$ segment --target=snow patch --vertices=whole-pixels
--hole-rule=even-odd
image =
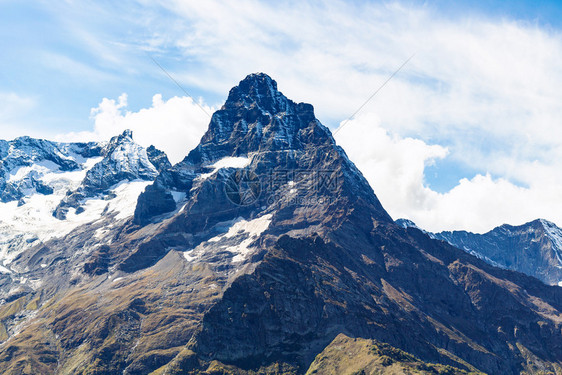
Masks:
[[[171,191],[172,196],[176,204],[184,200],[186,196],[186,193],[184,192],[175,191]]]
[[[232,259],[232,262],[240,262],[244,260],[251,251],[250,245],[268,228],[271,222],[272,214],[267,214],[252,220],[248,221],[242,218],[238,218],[230,222],[222,223],[225,224],[229,223],[231,224],[226,233],[213,237],[206,241],[208,243],[216,243],[221,241],[239,236],[246,237],[237,244],[229,246],[218,246],[224,249],[223,250],[235,254]],[[201,257],[200,250],[197,248],[183,252],[184,257],[189,263]]]
[[[213,164],[212,167],[217,169],[230,167],[233,168],[243,168],[250,164],[250,159],[246,157],[226,157],[222,159],[221,159]]]
[[[267,214],[253,220],[249,221],[240,218],[230,227],[228,231],[224,236],[228,238],[233,237],[241,232],[248,233],[250,236],[255,237],[259,235],[265,231],[268,227],[271,221],[272,214]]]
[[[101,161],[104,157],[92,157],[94,158],[87,159],[81,164],[82,168],[81,170],[63,172],[53,169],[46,171],[40,179],[44,183],[53,188],[55,195],[64,194],[69,190],[74,190],[79,187],[79,186],[86,176],[86,173],[95,165]]]
[[[55,163],[47,160],[43,160],[32,165],[28,166],[17,167],[10,172],[8,179],[9,182],[13,182],[20,181],[24,179],[30,175],[40,176],[49,173],[57,172],[59,170],[59,166]]]
[[[184,258],[189,262],[191,262],[196,259],[198,258],[195,256],[189,255],[194,252],[192,251],[194,250],[190,250],[183,253]]]
[[[127,219],[133,215],[138,197],[150,181],[137,180],[128,183],[124,182],[116,185],[112,190],[116,197],[110,200],[99,198],[87,199],[83,205],[84,211],[78,215],[73,207],[68,212],[66,220],[57,220],[52,214],[57,206],[64,197],[67,189],[61,188],[53,194],[49,195],[34,194],[25,199],[25,204],[18,206],[18,202],[0,203],[0,258],[8,265],[21,251],[38,241],[43,241],[64,236],[79,226],[99,220],[105,214],[116,213],[115,220]],[[73,172],[59,174],[59,180],[76,181],[74,176],[68,178],[68,174]],[[67,182],[62,184],[68,186]]]
[[[249,236],[237,245],[226,247],[225,250],[236,254],[233,258],[233,262],[240,262],[244,260],[250,251],[250,246],[252,242],[268,228],[271,222],[272,214],[267,214],[253,220],[249,221],[242,219],[234,223],[227,233],[220,237],[232,238],[237,235],[245,234]]]
[[[83,169],[87,170],[86,171],[94,167],[95,165],[103,160],[103,156],[99,156],[101,157],[97,157],[86,159],[82,164]]]
[[[116,219],[121,220],[126,219],[134,215],[137,201],[139,196],[152,181],[136,180],[131,182],[119,184],[113,191],[117,196],[109,202],[109,212],[117,212]]]
[[[249,165],[251,160],[246,157],[226,157],[219,160],[213,164],[207,167],[213,169],[211,172],[202,174],[197,177],[197,180],[202,181],[210,177],[216,173],[223,168],[243,168]]]
[[[57,221],[65,225],[72,226],[71,230],[80,225],[92,222],[100,219],[103,215],[104,211],[109,214],[116,213],[115,219],[120,220],[126,219],[133,215],[138,197],[150,182],[142,180],[135,180],[130,182],[123,181],[114,186],[111,190],[115,195],[115,199],[107,200],[100,198],[95,198],[87,199],[83,205],[84,211],[77,215],[75,210],[71,208],[65,221]]]

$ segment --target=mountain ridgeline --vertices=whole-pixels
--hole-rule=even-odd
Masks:
[[[495,266],[520,272],[535,277],[549,285],[562,285],[562,230],[553,223],[542,219],[539,219],[519,226],[503,225],[483,234],[477,234],[465,231],[447,231],[436,233],[425,232],[432,238],[445,241]],[[417,227],[414,223],[408,220],[399,219],[395,222],[404,227]]]
[[[312,105],[292,102],[279,91],[274,80],[262,73],[249,75],[231,90],[223,107],[214,113],[201,143],[178,164],[171,166],[162,153],[131,144],[129,132],[91,151],[98,160],[77,162],[84,174],[80,181],[57,190],[65,193],[51,205],[59,224],[74,224],[68,231],[43,237],[11,252],[0,281],[0,340],[0,372],[7,374],[268,374],[405,373],[491,374],[562,373],[562,288],[546,285],[530,276],[493,266],[443,241],[434,240],[421,231],[396,224],[382,206],[365,178],[334,140],[329,130],[316,119]],[[37,176],[32,197],[49,195],[40,185],[56,179],[51,174]],[[71,145],[74,154],[90,145]],[[33,204],[14,194],[22,207]],[[48,172],[64,174],[62,166]],[[135,203],[122,197],[135,196]]]

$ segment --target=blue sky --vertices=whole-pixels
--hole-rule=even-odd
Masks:
[[[154,142],[177,160],[196,144],[209,119],[151,60],[150,55],[163,65],[199,103],[211,111],[222,104],[230,88],[250,72],[264,71],[278,81],[280,89],[292,99],[314,103],[318,119],[335,130],[412,52],[417,55],[361,112],[337,138],[373,185],[376,193],[393,216],[406,216],[431,230],[466,228],[480,231],[505,222],[516,224],[541,216],[562,224],[562,199],[560,195],[562,144],[561,122],[562,74],[559,62],[562,55],[562,5],[555,1],[417,2],[265,2],[244,0],[233,3],[182,1],[22,1],[0,0],[0,29],[2,44],[0,59],[0,139],[26,135],[63,140],[106,139],[126,125],[134,129],[140,142]],[[357,149],[358,136],[370,142]]]
[[[105,97],[115,98],[124,92],[128,93],[130,109],[136,110],[146,107],[155,93],[162,93],[165,98],[182,94],[150,60],[145,51],[150,40],[157,34],[163,39],[174,39],[174,35],[165,35],[167,22],[180,24],[190,22],[163,6],[143,6],[143,2],[127,1],[120,2],[100,1],[59,1],[54,3],[43,1],[16,1],[2,0],[0,4],[0,29],[3,51],[0,61],[2,83],[0,89],[33,100],[33,110],[19,112],[10,117],[15,126],[42,134],[90,129],[89,111]],[[556,1],[495,1],[473,2],[429,1],[421,7],[431,9],[440,17],[447,17],[453,20],[471,15],[497,19],[505,18],[536,23],[546,28],[559,28],[562,23],[562,4]],[[152,53],[167,69],[189,75],[193,66],[195,73],[201,69],[196,55],[186,58],[185,53],[171,40],[167,40]],[[226,93],[184,80],[183,84],[193,96],[202,98],[210,104],[220,104]],[[226,77],[221,89],[234,85],[241,77]],[[342,119],[331,114],[323,120],[333,126]],[[415,7],[420,2],[406,2],[404,6]],[[288,59],[291,52],[291,40],[286,46]],[[361,8],[365,2],[354,2],[356,7]]]
[[[477,16],[495,18],[507,18],[517,20],[523,20],[531,22],[536,22],[543,26],[552,27],[559,27],[562,23],[562,6],[560,2],[555,0],[545,1],[514,0],[510,1],[501,0],[479,1],[454,1],[441,0],[437,1],[426,2],[427,5],[437,10],[446,16],[457,17],[462,17],[470,14]]]

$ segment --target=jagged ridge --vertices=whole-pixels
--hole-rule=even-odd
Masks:
[[[543,219],[538,219],[519,226],[503,225],[483,234],[477,234],[465,231],[446,231],[438,233],[428,233],[432,238],[443,240],[480,258],[495,266],[518,271],[537,278],[550,285],[562,285],[562,229],[550,222]],[[416,227],[414,223],[401,220],[396,222],[405,227]]]
[[[101,160],[88,170],[79,187],[68,193],[52,214],[59,219],[65,219],[69,209],[74,207],[79,214],[83,209],[80,205],[87,199],[108,191],[109,188],[123,181],[143,180],[148,181],[153,181],[160,171],[172,167],[166,155],[152,145],[148,150],[133,141],[133,131],[127,130],[120,135],[114,137],[100,149]]]

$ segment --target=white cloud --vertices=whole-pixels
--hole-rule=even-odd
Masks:
[[[160,24],[151,26],[161,34],[174,35],[165,42],[174,44],[191,61],[190,72],[182,76],[183,82],[224,93],[248,72],[265,71],[279,81],[280,88],[291,98],[313,103],[321,120],[334,125],[350,114],[414,51],[417,55],[365,109],[376,112],[384,127],[401,136],[412,136],[447,146],[452,158],[479,170],[527,184],[536,182],[535,168],[521,168],[526,163],[537,161],[554,175],[561,176],[556,161],[562,159],[562,78],[562,34],[559,30],[544,28],[532,23],[467,15],[448,20],[429,7],[391,3],[363,3],[351,5],[347,2],[331,1],[320,5],[309,2],[265,2],[242,0],[235,3],[183,1],[162,2],[163,6],[186,21],[183,27],[173,31]]]
[[[337,137],[371,182],[386,208],[395,216],[407,216],[431,230],[462,228],[482,231],[504,222],[515,223],[543,216],[562,225],[562,199],[559,187],[562,181],[562,32],[532,23],[470,15],[447,18],[427,6],[382,2],[265,2],[245,0],[229,3],[218,1],[169,1],[149,2],[140,0],[129,4],[132,16],[125,22],[136,22],[142,32],[115,38],[110,45],[127,52],[114,52],[126,70],[142,70],[143,64],[135,63],[134,46],[154,52],[184,85],[222,96],[249,72],[264,71],[277,80],[282,91],[291,99],[314,103],[320,120],[333,125],[350,115],[407,57],[417,51],[416,57],[366,106],[364,113],[374,112],[379,120],[361,118]],[[163,104],[131,114],[120,101],[103,100],[95,117],[95,131],[88,136],[106,139],[126,127],[135,128],[138,141],[152,143],[172,153],[172,159],[178,160],[195,144],[208,121],[193,104],[182,106],[188,99],[173,98]],[[449,193],[439,194],[424,185],[424,165],[445,157],[481,172],[462,180]],[[169,129],[178,129],[165,135],[151,134],[161,115]],[[378,148],[373,150],[359,131],[367,131],[359,120],[377,124],[367,133]],[[90,48],[99,55],[100,42],[88,39]]]
[[[471,179],[462,179],[459,184],[446,194],[434,194],[434,205],[425,209],[412,210],[408,216],[420,223],[422,227],[432,230],[468,229],[477,232],[484,232],[504,223],[521,224],[539,218],[545,218],[557,223],[562,223],[562,213],[560,209],[562,202],[562,192],[560,192],[559,185],[548,185],[544,184],[527,188],[519,187],[503,179],[493,179],[488,175],[478,175]]]
[[[549,168],[542,167],[538,174],[542,177],[530,186],[525,188],[517,186],[505,179],[494,179],[488,174],[484,175],[478,174],[470,179],[464,178],[449,192],[442,194],[430,189],[424,181],[425,168],[439,159],[447,157],[448,150],[438,145],[429,145],[418,139],[404,138],[391,134],[380,126],[380,120],[371,114],[365,114],[347,123],[336,135],[336,140],[346,151],[351,160],[355,162],[370,183],[380,200],[393,218],[409,218],[426,230],[435,231],[462,229],[478,232],[484,232],[504,223],[520,224],[539,218],[545,218],[558,223],[562,223],[562,191],[560,187],[559,176],[552,176]]]
[[[374,114],[365,114],[349,122],[337,132],[336,137],[338,144],[342,146],[352,161],[356,163],[359,168],[368,180],[379,198],[392,216],[396,218],[408,215],[412,209],[431,206],[433,197],[430,190],[424,187],[424,171],[426,166],[431,164],[437,159],[443,158],[449,153],[447,149],[437,145],[429,145],[420,140],[409,138],[402,138],[391,134],[380,125],[380,121]]]
[[[167,153],[171,162],[175,163],[183,159],[199,142],[210,120],[208,116],[198,105],[202,105],[207,113],[212,113],[214,109],[201,103],[194,103],[192,99],[187,97],[174,97],[164,101],[160,94],[154,95],[151,107],[134,112],[127,111],[127,94],[122,94],[117,100],[104,98],[98,107],[92,109],[91,116],[94,121],[94,130],[83,132],[58,135],[57,139],[67,141],[87,141],[94,140],[105,141],[127,129],[132,130],[135,141],[146,147],[153,145]]]

